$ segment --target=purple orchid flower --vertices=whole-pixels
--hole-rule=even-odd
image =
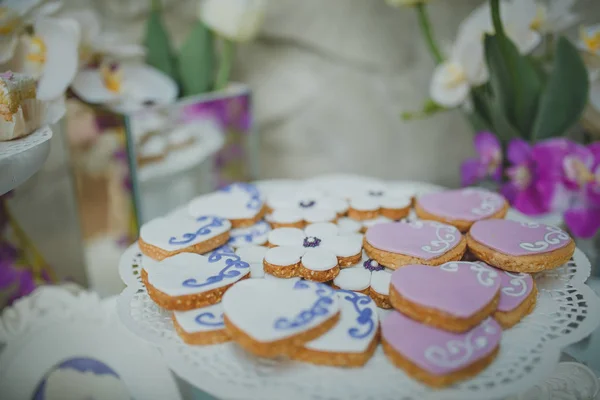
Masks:
[[[496,136],[489,132],[480,132],[474,138],[474,146],[478,154],[478,158],[469,159],[463,162],[460,169],[461,177],[461,184],[464,186],[469,186],[479,182],[489,177],[495,181],[500,182],[502,178],[502,150],[500,142]]]
[[[18,280],[18,288],[16,292],[11,296],[9,300],[9,304],[20,298],[28,295],[33,292],[36,288],[35,278],[30,270],[26,269],[19,269],[18,271],[19,275]]]
[[[571,188],[575,187],[574,194],[571,199],[571,204],[564,214],[565,222],[574,235],[583,238],[590,238],[594,236],[600,228],[600,141],[589,146],[584,151],[580,148],[565,158],[564,165],[565,180]]]
[[[509,144],[507,152],[507,158],[512,165],[506,171],[509,182],[503,186],[502,193],[516,209],[528,215],[538,215],[547,213],[553,210],[561,190],[562,162],[568,151],[568,141],[564,139],[552,139],[540,142],[533,147],[522,139],[513,139]]]

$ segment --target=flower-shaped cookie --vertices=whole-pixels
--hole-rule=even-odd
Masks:
[[[301,228],[310,223],[329,222],[333,222],[339,217],[345,214],[348,208],[347,202],[341,198],[325,195],[320,191],[313,189],[302,189],[291,193],[286,190],[282,190],[271,193],[267,199],[267,205],[271,212],[267,219],[274,228],[287,227],[292,227]]]
[[[369,258],[364,251],[361,261],[357,264],[347,268],[343,268],[333,282],[333,286],[340,289],[354,291],[369,295],[380,308],[391,308],[389,301],[389,291],[391,275],[392,270],[387,269],[376,261]]]
[[[376,190],[370,190],[358,192],[349,197],[349,204],[348,217],[361,221],[375,219],[380,216],[385,217],[391,220],[399,220],[409,215],[412,202],[412,194],[405,191],[382,187]]]
[[[332,223],[317,223],[309,225],[303,230],[295,228],[281,228],[275,229],[269,233],[268,242],[271,248],[266,252],[263,263],[265,272],[280,278],[287,278],[298,276],[311,280],[322,282],[330,281],[338,275],[340,267],[356,264],[362,257],[362,238],[359,234],[340,236],[338,227]]]

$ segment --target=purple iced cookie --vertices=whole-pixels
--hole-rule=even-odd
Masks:
[[[412,222],[395,222],[378,224],[369,228],[365,235],[365,248],[369,257],[390,268],[395,269],[401,266],[418,263],[429,265],[439,265],[447,261],[460,260],[466,249],[465,239],[455,227],[434,221],[414,221]]]
[[[494,314],[494,317],[504,329],[510,328],[532,311],[535,306],[537,297],[537,290],[534,281],[530,274],[520,273],[515,273],[498,270],[500,278],[500,297],[497,310]]]
[[[390,288],[390,303],[397,310],[423,323],[446,330],[454,332],[463,332],[471,329],[493,313],[497,308],[501,278],[499,271],[482,263],[464,262],[448,262],[438,267],[434,267],[419,265],[410,265],[399,269],[392,274]]]
[[[491,318],[485,320],[468,332],[460,333],[453,333],[441,330],[425,325],[397,312],[392,312],[384,320],[381,325],[383,346],[385,353],[392,363],[405,371],[409,375],[428,385],[436,387],[446,386],[475,375],[489,365],[494,359],[498,349],[502,331],[498,323]]]
[[[463,189],[446,191],[426,194],[418,198],[415,210],[418,216],[423,219],[427,219],[438,220],[455,226],[463,232],[467,231],[475,221],[493,218],[503,218],[507,210],[507,203],[503,196],[487,190],[478,188],[467,188]]]
[[[557,227],[540,223],[495,219],[476,222],[472,227],[467,238],[470,251],[479,259],[501,269],[516,272],[526,272],[530,273],[555,268],[565,263],[572,257],[575,247],[573,240],[566,232]]]

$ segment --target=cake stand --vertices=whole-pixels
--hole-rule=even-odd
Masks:
[[[534,275],[539,292],[536,309],[512,329],[505,331],[501,342],[499,355],[491,365],[474,378],[442,390],[433,390],[408,377],[403,371],[392,366],[379,347],[369,362],[363,368],[347,369],[317,366],[284,360],[264,360],[245,353],[234,342],[210,346],[190,346],[183,343],[174,330],[169,312],[161,309],[153,303],[139,279],[139,275],[144,259],[135,243],[124,253],[119,266],[119,272],[127,287],[119,297],[117,307],[120,318],[133,333],[159,347],[168,365],[174,372],[194,386],[219,398],[238,399],[388,399],[392,400],[448,399],[475,400],[501,398],[528,393],[535,384],[544,388],[544,380],[554,374],[559,362],[561,349],[588,336],[600,324],[600,299],[585,283],[590,274],[591,266],[584,254],[578,249],[567,264],[554,270]],[[410,182],[394,182],[409,191],[417,188]],[[523,218],[512,213],[508,218]],[[424,191],[438,189],[422,187]]]
[[[22,184],[41,168],[49,154],[52,132],[48,125],[37,130],[28,136],[10,141],[0,142],[0,196]]]

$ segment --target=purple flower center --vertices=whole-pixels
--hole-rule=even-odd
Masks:
[[[372,259],[369,259],[363,263],[364,268],[370,271],[379,271],[384,269],[384,267],[380,265],[377,261]]]
[[[310,248],[318,247],[321,242],[321,239],[318,238],[313,236],[309,236],[305,238],[303,244],[304,247],[312,247]]]
[[[526,189],[530,185],[532,177],[531,172],[527,165],[521,164],[523,165],[519,165],[512,167],[508,168],[506,172],[509,178],[513,183],[516,187],[522,190]]]
[[[369,196],[378,197],[383,196],[383,191],[370,191],[368,192]]]
[[[12,79],[14,75],[13,72],[9,71],[7,71],[1,74],[0,75],[3,79]]]
[[[308,208],[312,207],[317,203],[313,200],[304,200],[299,202],[299,206],[303,208]]]
[[[111,62],[109,65],[109,71],[114,73],[115,72],[119,69],[119,63],[115,62]]]

